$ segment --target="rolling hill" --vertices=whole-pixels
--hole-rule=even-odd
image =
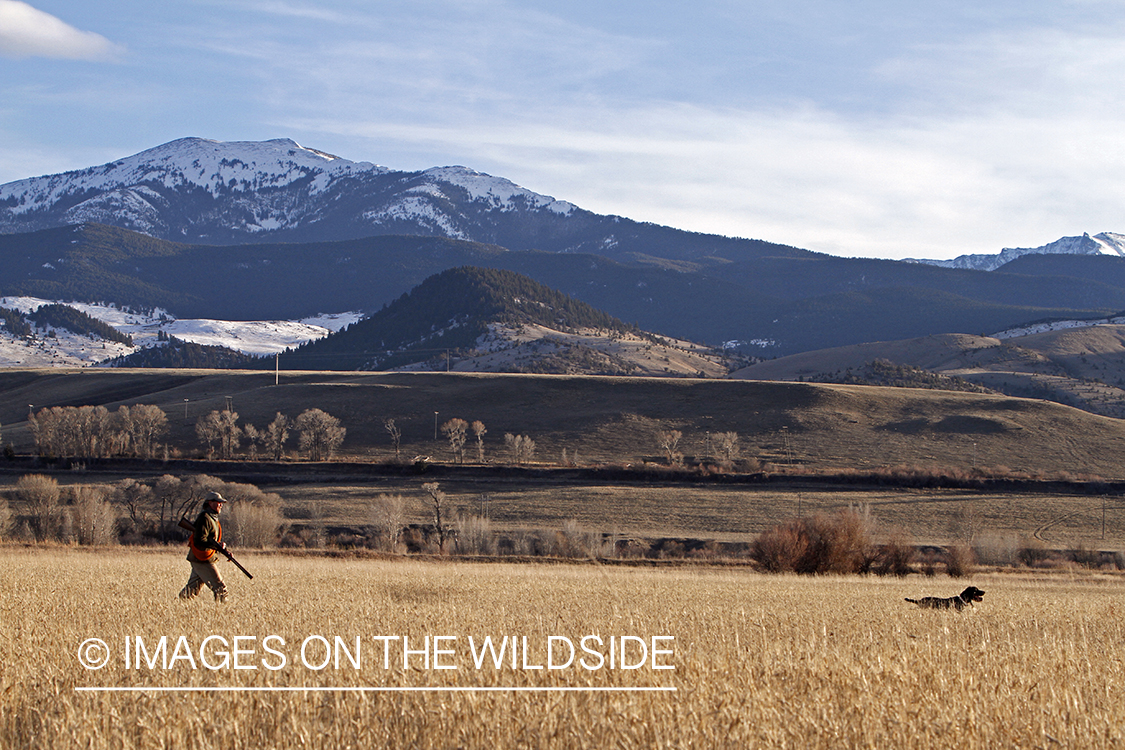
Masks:
[[[462,266],[436,274],[386,307],[336,333],[308,343],[280,356],[280,365],[286,369],[374,370],[399,369],[511,372],[550,372],[562,374],[642,374],[726,376],[726,358],[704,347],[658,337],[515,272]]]
[[[31,450],[26,424],[27,404],[64,406],[156,404],[169,415],[168,443],[187,457],[200,450],[193,426],[199,417],[230,404],[243,423],[268,424],[279,411],[291,417],[315,407],[339,418],[348,433],[342,448],[343,459],[392,459],[394,454],[383,421],[393,417],[401,430],[403,455],[440,455],[448,446],[435,436],[435,419],[482,420],[488,429],[486,448],[490,456],[503,449],[505,433],[529,435],[537,442],[536,464],[558,466],[563,448],[588,464],[618,466],[663,461],[655,433],[675,428],[684,434],[680,449],[690,460],[717,460],[708,437],[726,431],[738,432],[740,461],[764,461],[802,471],[861,470],[882,467],[1001,467],[1035,476],[1062,472],[1125,480],[1125,423],[1049,402],[985,394],[863,386],[735,380],[440,373],[359,373],[281,372],[277,386],[273,372],[85,369],[66,371],[0,370],[0,418],[5,436],[20,452]],[[327,477],[337,471],[330,462],[320,469]],[[151,471],[169,471],[154,460]]]
[[[1018,335],[1001,334],[997,337],[949,334],[895,341],[870,343],[808,352],[757,363],[732,373],[733,378],[819,382],[880,383],[873,365],[893,365],[970,383],[1004,394],[1049,400],[1107,416],[1125,418],[1125,322],[1084,325],[1074,325]],[[916,372],[914,387],[929,387]]]

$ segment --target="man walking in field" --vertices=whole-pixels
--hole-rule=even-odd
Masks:
[[[216,602],[226,602],[227,590],[215,564],[217,551],[225,550],[226,546],[222,541],[222,528],[218,518],[226,501],[219,492],[209,492],[204,501],[204,507],[195,522],[193,532],[189,540],[189,551],[187,559],[191,564],[192,572],[188,582],[179,595],[181,599],[190,600],[199,594],[204,584],[211,588]]]

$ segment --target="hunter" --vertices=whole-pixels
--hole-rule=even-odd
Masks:
[[[180,599],[189,600],[197,596],[205,583],[211,590],[217,603],[226,602],[227,590],[215,564],[218,551],[225,550],[226,546],[222,541],[222,527],[218,518],[227,500],[217,492],[209,492],[204,501],[204,507],[194,523],[194,528],[189,540],[189,551],[187,559],[191,564],[192,573],[188,582],[179,595]]]

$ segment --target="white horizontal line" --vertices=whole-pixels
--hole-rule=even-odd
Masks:
[[[382,687],[280,686],[247,687],[227,686],[201,687],[123,687],[108,686],[104,687],[75,687],[75,692],[676,692],[678,688],[669,686],[647,687],[532,687],[510,686],[450,687]]]

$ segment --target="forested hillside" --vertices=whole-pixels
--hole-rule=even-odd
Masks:
[[[287,369],[337,369],[348,370],[387,369],[437,356],[446,351],[475,348],[477,339],[488,332],[490,323],[514,327],[533,323],[561,331],[596,329],[623,333],[635,331],[635,327],[520,274],[494,269],[462,267],[436,274],[380,311],[340,332],[310,343],[281,356],[281,365]]]

